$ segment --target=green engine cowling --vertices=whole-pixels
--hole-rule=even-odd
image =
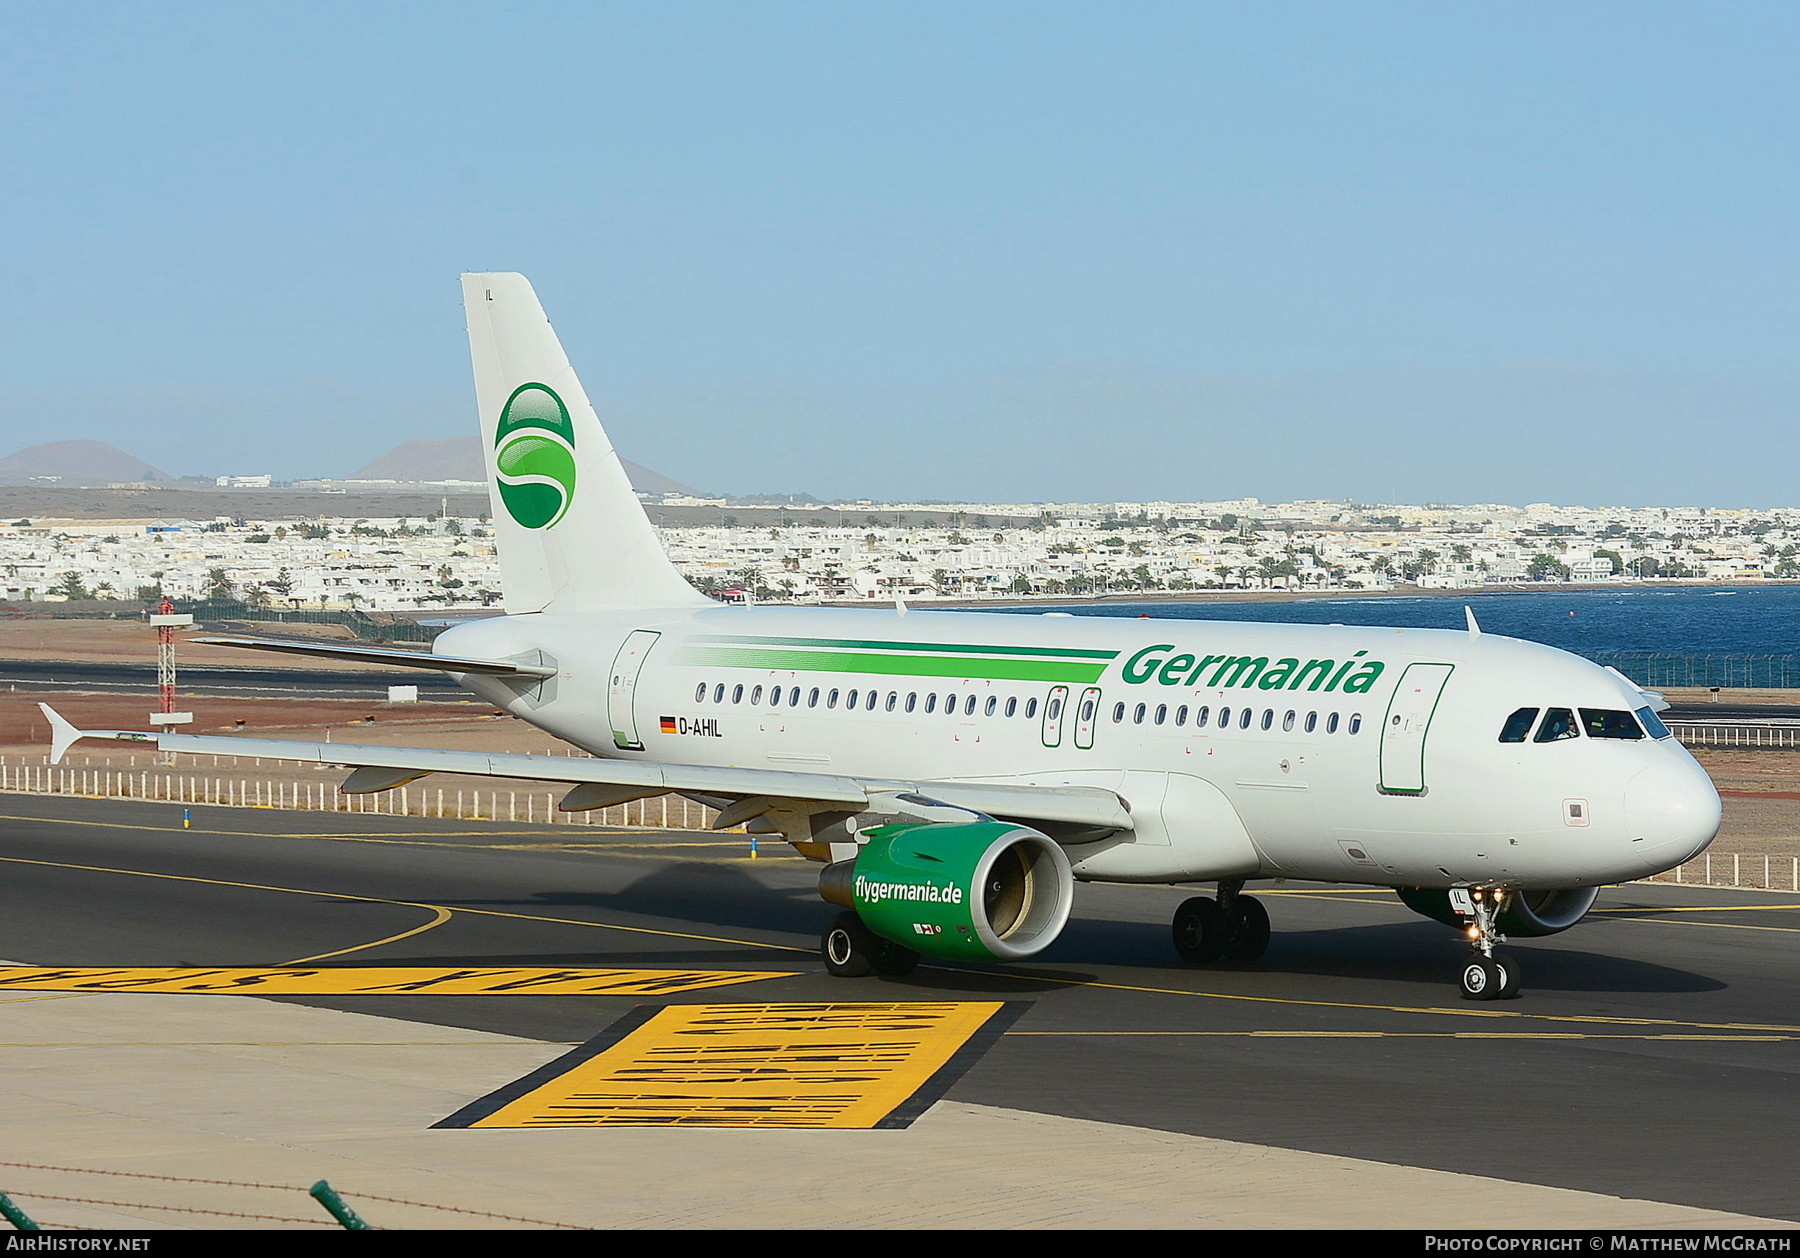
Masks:
[[[820,875],[820,893],[827,900],[852,909],[873,933],[923,954],[946,959],[1015,960],[1033,956],[1054,941],[1067,922],[1073,899],[1073,875],[1062,848],[1039,831],[1006,822],[986,820],[964,823],[900,823],[865,830],[866,842],[854,860],[829,865]]]

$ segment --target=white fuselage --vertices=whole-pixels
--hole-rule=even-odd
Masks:
[[[1667,869],[1703,849],[1719,827],[1720,799],[1703,770],[1673,737],[1629,737],[1615,715],[1644,709],[1646,697],[1616,674],[1562,651],[1518,640],[1463,632],[1255,623],[721,606],[675,612],[543,613],[470,622],[438,637],[439,652],[555,664],[559,675],[534,685],[463,676],[470,690],[593,754],[624,759],[791,770],[885,780],[968,780],[1108,788],[1130,807],[1134,830],[1065,843],[1078,878],[1129,882],[1291,877],[1388,886],[1562,888],[1622,881]],[[1502,731],[1520,709],[1536,709],[1522,738],[1502,742]],[[1547,739],[1558,710],[1574,714],[1574,733]]]

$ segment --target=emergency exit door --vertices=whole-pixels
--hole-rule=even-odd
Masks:
[[[1379,788],[1383,793],[1421,795],[1427,790],[1425,761],[1430,721],[1454,666],[1449,664],[1411,664],[1405,671],[1391,700],[1382,726],[1380,743]]]

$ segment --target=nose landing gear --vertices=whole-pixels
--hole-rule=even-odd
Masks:
[[[1517,961],[1494,951],[1496,944],[1505,942],[1506,937],[1498,928],[1498,918],[1504,910],[1509,891],[1495,888],[1474,888],[1467,890],[1452,890],[1451,899],[1458,912],[1473,920],[1467,931],[1471,945],[1479,955],[1464,965],[1459,975],[1461,994],[1464,999],[1477,1001],[1511,999],[1519,994],[1522,975]]]

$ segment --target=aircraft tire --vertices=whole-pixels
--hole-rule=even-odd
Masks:
[[[1177,908],[1172,921],[1172,935],[1175,949],[1185,961],[1197,963],[1207,963],[1219,960],[1226,950],[1228,927],[1224,912],[1212,897],[1201,896],[1187,899]]]
[[[921,958],[920,953],[897,943],[877,937],[872,959],[875,972],[884,976],[903,977],[914,972]]]
[[[1510,956],[1495,955],[1492,960],[1502,973],[1502,979],[1497,993],[1492,999],[1505,1000],[1516,998],[1519,994],[1522,980],[1522,973],[1518,962]]]
[[[1260,901],[1252,897],[1240,895],[1233,900],[1233,912],[1228,919],[1224,951],[1226,958],[1235,961],[1252,961],[1261,957],[1267,950],[1271,935],[1270,920],[1266,909]]]
[[[1495,960],[1485,957],[1474,957],[1465,964],[1460,973],[1460,988],[1463,999],[1474,1001],[1484,1001],[1498,999],[1506,981],[1506,971]]]
[[[865,977],[876,972],[879,946],[884,942],[864,925],[856,913],[847,911],[836,915],[821,935],[820,950],[827,972],[836,977]]]

